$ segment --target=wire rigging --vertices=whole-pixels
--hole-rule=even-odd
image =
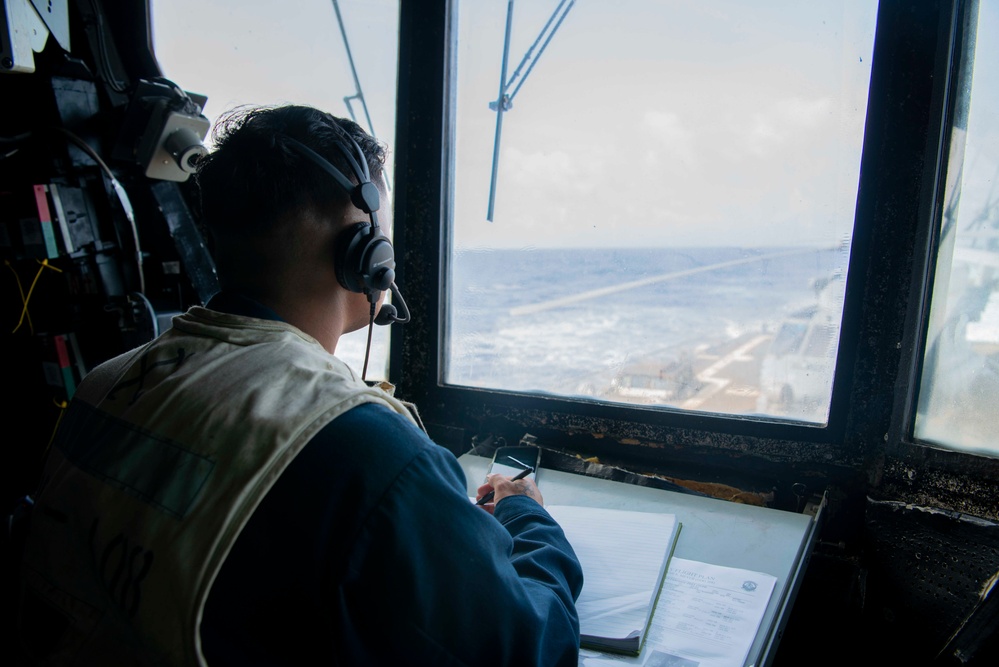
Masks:
[[[522,78],[508,97],[509,108],[519,90],[528,77],[569,12],[575,4],[575,0],[560,0],[559,4],[542,29],[535,41],[528,50],[506,85],[507,89],[517,80],[524,65],[530,62],[529,66]],[[544,41],[536,57],[532,57],[534,50],[544,36]],[[554,21],[554,27],[551,26]]]
[[[350,100],[359,100],[363,110],[371,137],[377,137],[356,69],[339,5],[338,0],[332,0],[348,61],[355,86],[355,93],[344,97],[343,99],[352,120],[358,122]],[[390,190],[388,173],[384,173],[386,188]]]
[[[508,81],[507,70],[511,35],[514,0],[509,0],[508,4],[500,80],[499,92],[496,100],[489,103],[489,108],[497,112],[497,119],[494,142],[490,187],[486,220],[492,221],[494,215],[501,133],[504,113],[512,109],[513,99],[521,88],[575,3],[575,0],[560,0],[555,9],[532,44],[528,49]],[[541,47],[536,56],[534,52],[540,42]],[[520,73],[527,64],[522,79]],[[516,83],[511,93],[506,92]]]

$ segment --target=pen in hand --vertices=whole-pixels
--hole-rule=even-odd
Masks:
[[[527,467],[519,472],[518,474],[511,479],[511,481],[517,481],[524,478],[535,470],[531,467]],[[493,499],[495,494],[495,491],[491,491],[475,502],[476,505],[483,505]]]

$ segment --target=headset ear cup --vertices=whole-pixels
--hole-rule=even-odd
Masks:
[[[364,250],[363,269],[363,281],[368,289],[376,291],[387,291],[394,282],[395,276],[395,267],[394,250],[389,240],[381,234],[366,241]]]
[[[354,224],[339,235],[335,243],[334,253],[335,271],[339,283],[348,291],[367,294],[372,291],[387,291],[394,281],[395,275],[394,250],[388,238],[379,233],[372,234],[370,223],[359,222]]]
[[[363,242],[369,237],[370,223],[360,222],[352,225],[339,234],[336,239],[334,250],[334,267],[338,282],[346,289],[352,292],[362,293],[366,292],[364,281],[363,268],[364,253],[366,244]]]

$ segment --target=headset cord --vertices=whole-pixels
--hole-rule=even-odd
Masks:
[[[368,296],[370,304],[368,331],[362,373],[362,381],[366,381],[366,375],[371,347],[374,322],[376,305],[376,300],[371,293]]]

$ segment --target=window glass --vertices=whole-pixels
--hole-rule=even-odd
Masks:
[[[455,2],[458,22],[455,135],[444,378],[447,384],[733,414],[756,414],[823,424],[827,421],[855,208],[877,6],[872,0],[739,2],[735,0],[707,2],[622,0],[611,3],[477,1]]]
[[[999,443],[993,409],[999,399],[999,131],[994,120],[999,114],[999,5],[982,2],[965,45],[965,64],[952,142],[924,360],[915,427],[916,439],[950,448],[999,457]]]
[[[187,91],[208,96],[204,113],[213,123],[223,111],[242,105],[308,104],[342,117],[351,117],[390,148],[386,170],[392,187],[398,35],[398,4],[396,0],[315,0],[246,0],[236,3],[225,0],[151,0],[151,19],[154,51],[164,75]],[[374,330],[367,379],[387,378],[389,328],[379,326]],[[341,338],[335,353],[360,373],[367,340],[367,328]],[[387,230],[391,221],[381,218]]]

